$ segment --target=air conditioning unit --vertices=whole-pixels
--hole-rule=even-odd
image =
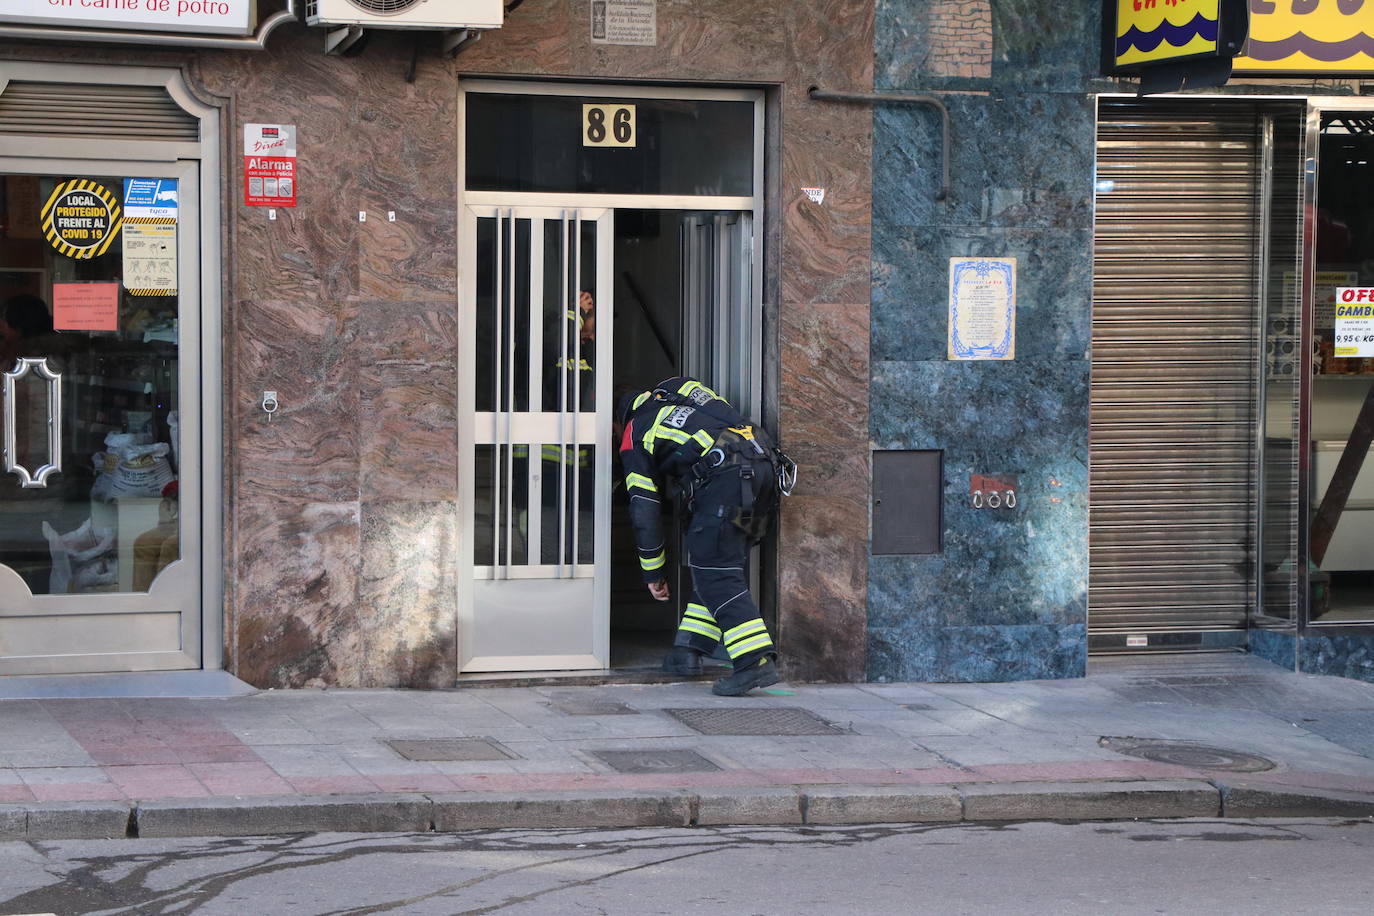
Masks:
[[[306,23],[312,26],[359,26],[365,28],[419,29],[496,29],[503,24],[504,0],[308,0],[306,8]]]

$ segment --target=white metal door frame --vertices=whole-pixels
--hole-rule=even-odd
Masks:
[[[223,454],[221,265],[220,112],[203,102],[188,88],[180,69],[33,61],[0,61],[0,93],[11,81],[160,87],[200,124],[200,142],[29,137],[6,139],[6,156],[0,156],[0,172],[35,174],[82,173],[177,178],[181,184],[179,223],[186,229],[177,271],[183,302],[179,311],[179,378],[182,448],[197,455],[198,472],[179,489],[184,515],[182,538],[198,555],[168,567],[149,593],[90,596],[35,596],[26,611],[39,603],[68,615],[82,613],[79,607],[65,605],[73,599],[104,602],[110,610],[125,611],[178,587],[191,603],[182,613],[180,650],[107,657],[105,666],[73,668],[58,658],[4,667],[3,674],[122,670],[141,671],[223,667]]]
[[[495,218],[498,238],[495,269],[512,288],[516,285],[515,230],[517,221],[530,220],[528,275],[530,332],[527,366],[517,366],[514,333],[494,357],[498,367],[494,377],[500,383],[502,364],[528,374],[529,410],[515,410],[515,371],[507,370],[509,390],[499,393],[492,412],[477,411],[476,361],[484,357],[470,350],[463,362],[459,392],[460,503],[464,508],[459,530],[458,665],[460,671],[548,670],[606,668],[609,662],[609,551],[610,457],[607,447],[596,447],[593,563],[579,563],[576,550],[580,520],[578,487],[572,486],[572,512],[566,512],[563,487],[576,481],[576,472],[560,464],[560,527],[558,563],[512,564],[513,491],[493,486],[494,565],[475,564],[475,449],[494,445],[494,460],[504,464],[504,478],[513,477],[514,446],[528,444],[526,538],[533,551],[540,547],[540,513],[533,510],[542,471],[534,449],[550,444],[577,456],[582,448],[611,441],[612,272],[611,211],[604,208],[561,208],[466,206],[463,212],[463,301],[468,305],[460,312],[460,339],[475,343],[477,332],[477,220]],[[544,411],[541,404],[543,364],[544,262],[544,224],[553,221],[562,227],[561,238],[581,239],[580,226],[588,222],[596,227],[597,330],[593,357],[596,403],[592,412],[581,411],[580,392],[572,392],[556,412]],[[479,634],[486,614],[498,613],[506,596],[495,595],[498,590],[525,600],[562,603],[561,616],[584,614],[588,628],[583,652],[519,655],[486,652]],[[557,315],[575,301],[580,284],[580,243],[560,252],[565,273],[571,260],[573,281],[561,283]],[[515,295],[510,296],[509,312],[496,303],[498,341],[502,338],[499,322],[515,317]],[[564,564],[565,534],[571,534],[575,554]],[[556,583],[582,580],[582,584],[560,590]],[[526,584],[500,586],[512,581]]]
[[[606,230],[598,232],[598,274],[596,388],[598,402],[594,443],[610,443],[613,286],[613,216],[615,209],[739,211],[747,215],[750,280],[749,324],[755,349],[762,347],[763,258],[758,255],[762,250],[764,190],[764,91],[751,89],[524,82],[474,78],[460,82],[457,151],[460,212],[460,339],[474,341],[476,290],[476,218],[501,212],[547,216],[560,212],[577,212],[603,220]],[[752,196],[714,195],[596,194],[565,192],[467,191],[465,147],[466,95],[473,92],[507,94],[744,101],[754,104]],[[572,670],[609,667],[610,635],[610,504],[610,455],[607,447],[597,449],[597,523],[593,569],[594,601],[592,652],[541,656],[480,656],[475,653],[476,585],[492,571],[473,564],[474,536],[471,522],[475,487],[472,448],[478,442],[475,406],[475,364],[468,357],[460,374],[458,412],[460,460],[459,481],[460,518],[458,544],[458,671],[463,672],[525,670]],[[762,358],[755,360],[748,395],[762,409]],[[510,569],[509,578],[535,581],[548,570],[536,566],[528,570]],[[534,432],[512,416],[510,434]]]

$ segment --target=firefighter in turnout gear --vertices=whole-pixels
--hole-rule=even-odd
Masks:
[[[690,518],[684,543],[694,591],[663,667],[672,674],[701,674],[702,658],[722,643],[733,664],[733,675],[714,682],[713,693],[733,697],[779,681],[777,651],[749,591],[746,564],[751,545],[761,537],[781,493],[790,490],[796,467],[729,404],[699,381],[677,376],[660,383],[654,390],[623,397],[617,407],[618,420],[625,425],[619,448],[640,562],[651,595],[661,601],[669,598],[661,508],[664,500],[682,494]]]

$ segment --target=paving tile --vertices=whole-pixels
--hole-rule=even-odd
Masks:
[[[291,786],[264,763],[193,763],[185,765],[213,795],[269,795],[292,794]]]
[[[243,744],[247,746],[274,745],[299,745],[315,742],[315,736],[305,728],[295,725],[287,727],[248,727],[237,729],[234,733],[236,738]]]
[[[109,745],[89,748],[91,758],[97,763],[106,766],[176,764],[182,762],[178,755],[177,749],[164,746],[129,746]]]
[[[211,793],[187,768],[177,765],[108,766],[105,771],[111,781],[121,789],[126,796],[136,799],[204,797]]]
[[[53,784],[101,783],[109,781],[101,767],[30,767],[17,770],[24,783],[30,786]]]
[[[383,791],[389,792],[412,791],[428,792],[433,791],[454,791],[458,786],[444,774],[433,772],[431,773],[394,774],[370,774],[367,778]]]
[[[31,790],[26,785],[20,784],[8,784],[4,785],[0,785],[0,803],[11,802],[21,802],[34,800],[34,796]]]
[[[307,776],[291,777],[286,780],[297,793],[308,795],[349,794],[375,793],[381,790],[375,783],[359,775],[337,775],[312,777]]]
[[[358,777],[359,773],[335,748],[306,745],[264,747],[259,750],[259,758],[280,775],[289,779],[317,776],[323,778],[346,777]]]
[[[118,787],[111,783],[76,783],[68,784],[54,783],[50,784],[31,786],[30,789],[36,801],[89,801],[122,800],[126,797]]]

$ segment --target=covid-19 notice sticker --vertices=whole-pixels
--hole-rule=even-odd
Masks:
[[[74,259],[90,259],[104,254],[120,230],[121,211],[117,196],[100,183],[89,179],[73,179],[58,183],[41,210],[41,222],[44,236],[59,253]]]

